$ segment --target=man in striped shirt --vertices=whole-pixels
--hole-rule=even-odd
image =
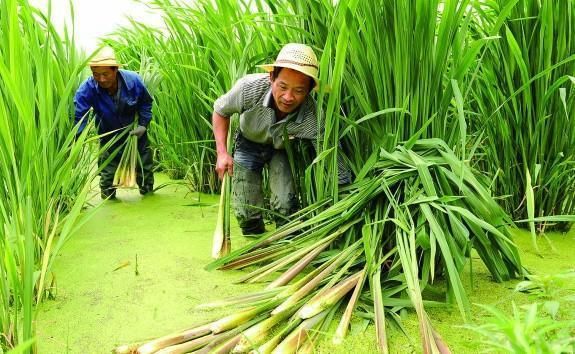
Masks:
[[[227,172],[232,178],[232,195],[235,212],[243,234],[260,234],[266,231],[261,210],[263,206],[262,173],[264,166],[268,166],[270,192],[270,206],[275,213],[284,216],[288,216],[297,210],[299,204],[284,144],[284,133],[291,139],[308,139],[315,143],[321,130],[316,117],[316,104],[309,92],[318,87],[318,62],[312,49],[308,46],[296,43],[290,43],[283,47],[274,63],[260,66],[269,73],[247,75],[236,82],[232,89],[215,101],[212,120],[217,152],[216,172],[221,179]],[[227,138],[231,116],[236,113],[240,114],[239,130],[235,140],[233,159],[227,149]],[[350,173],[340,162],[339,171],[339,184],[350,183]],[[284,218],[276,218],[276,227],[286,222]]]

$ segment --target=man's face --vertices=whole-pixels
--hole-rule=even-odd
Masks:
[[[116,82],[117,67],[91,67],[92,74],[95,80],[102,89],[108,89],[114,86]]]
[[[306,75],[295,70],[287,68],[283,68],[275,79],[273,77],[273,71],[270,75],[272,93],[276,107],[281,113],[288,114],[294,111],[302,104],[310,90],[310,78]]]

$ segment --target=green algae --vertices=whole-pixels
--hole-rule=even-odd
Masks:
[[[90,220],[84,224],[62,250],[55,264],[54,272],[57,282],[56,299],[44,302],[40,307],[36,323],[39,353],[108,353],[117,345],[146,341],[222,315],[226,310],[198,310],[196,305],[262,289],[262,284],[233,284],[242,272],[234,271],[220,271],[208,272],[203,269],[210,260],[211,240],[217,213],[218,196],[189,193],[184,187],[173,185],[161,189],[151,196],[142,197],[135,191],[118,191],[118,201],[106,201]],[[575,250],[575,233],[549,235],[555,251],[542,239],[540,245],[543,257],[538,256],[532,248],[529,234],[519,230],[514,230],[524,265],[529,271],[539,274],[549,274],[573,270],[572,254]],[[527,295],[513,291],[517,281],[494,283],[478,257],[474,256],[471,261],[473,270],[473,284],[467,266],[462,276],[471,302],[492,305],[508,311],[512,301],[522,305],[533,300]],[[431,321],[454,353],[477,353],[483,349],[475,333],[463,327],[463,321],[456,307],[428,308]],[[376,353],[375,329],[370,325],[364,330],[363,320],[355,319],[351,332],[342,345],[334,346],[327,340],[318,343],[318,353]],[[407,310],[402,316],[402,322],[410,338],[405,336],[397,329],[392,327],[388,329],[390,353],[416,353],[420,351],[416,315]],[[234,221],[232,228],[232,246],[237,246],[246,242],[240,235],[239,229]],[[480,323],[486,314],[480,307],[473,306],[471,323]],[[561,308],[565,317],[575,317],[575,308],[566,306]]]
[[[54,300],[44,302],[39,309],[36,323],[39,353],[109,353],[116,345],[147,340],[184,328],[218,315],[218,311],[203,311],[194,309],[199,304],[250,291],[260,289],[261,285],[232,285],[238,277],[238,271],[208,272],[202,268],[210,261],[211,239],[216,217],[218,197],[188,193],[184,187],[171,186],[161,189],[151,196],[141,197],[137,191],[118,191],[118,201],[107,201],[64,247],[57,259],[54,269],[58,289]],[[238,235],[237,224],[233,233]],[[239,243],[246,241],[234,240]]]

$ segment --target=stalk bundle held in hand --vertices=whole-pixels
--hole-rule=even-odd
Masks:
[[[222,181],[221,191],[216,228],[214,232],[213,241],[212,256],[214,259],[218,259],[227,255],[228,255],[231,250],[230,223],[230,203],[231,183],[229,175],[226,172]]]
[[[378,344],[383,352],[387,352],[386,321],[400,321],[397,312],[406,307],[414,308],[419,319],[423,353],[450,352],[447,346],[432,326],[424,307],[440,304],[423,298],[422,291],[441,276],[447,283],[446,299],[454,299],[464,318],[468,317],[469,303],[459,275],[474,248],[496,280],[500,281],[521,275],[522,269],[517,251],[506,228],[512,221],[491,196],[477,173],[457,157],[441,139],[427,139],[409,142],[390,153],[383,150],[372,157],[340,200],[327,208],[324,201],[317,202],[296,214],[293,221],[253,242],[211,263],[207,269],[242,269],[252,266],[240,282],[248,283],[270,281],[266,289],[260,292],[230,299],[206,306],[241,306],[232,315],[172,336],[167,336],[133,349],[137,353],[179,353],[189,349],[204,352],[246,352],[253,350],[259,353],[309,351],[315,338],[321,333],[328,333],[332,321],[337,320],[339,324],[332,337],[333,343],[340,343],[350,325],[353,312],[365,318],[373,318],[376,324]]]
[[[136,187],[136,169],[139,163],[138,138],[136,135],[129,135],[125,142],[123,152],[117,169],[116,170],[113,181],[113,185],[118,188],[132,188]],[[137,126],[136,122],[133,127]]]
[[[231,251],[230,217],[231,189],[231,178],[227,171],[223,174],[220,198],[216,228],[213,237],[212,254],[212,258],[218,259],[228,255]],[[231,151],[232,147],[232,132],[237,124],[237,120],[234,118],[228,129],[227,140],[227,151]]]

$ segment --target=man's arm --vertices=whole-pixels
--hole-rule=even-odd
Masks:
[[[219,178],[223,179],[225,172],[233,176],[233,159],[227,150],[227,141],[230,122],[229,118],[221,115],[214,111],[212,115],[212,122],[214,137],[215,137],[217,158],[216,165],[216,172]]]
[[[233,175],[233,159],[227,150],[227,145],[228,133],[230,125],[230,117],[236,113],[241,114],[244,110],[243,89],[245,77],[236,82],[230,91],[219,97],[214,103],[214,108],[212,116],[212,125],[216,146],[217,159],[216,164],[216,172],[219,178],[222,180],[226,171],[230,176]]]
[[[149,93],[143,81],[139,75],[136,75],[135,78],[136,89],[138,93],[137,105],[138,117],[138,126],[131,131],[130,130],[130,135],[134,135],[139,138],[143,136],[146,132],[149,124],[152,118],[152,105],[153,99]]]
[[[141,85],[141,91],[140,95],[138,99],[138,125],[145,127],[148,126],[152,118],[152,107],[153,99],[149,93],[142,80],[138,75],[137,80],[139,85]]]

